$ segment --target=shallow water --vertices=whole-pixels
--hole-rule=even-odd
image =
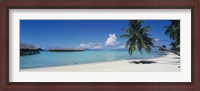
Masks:
[[[126,59],[143,59],[148,58],[159,57],[163,55],[164,55],[164,53],[159,51],[154,50],[149,54],[145,52],[144,51],[142,56],[137,50],[132,56],[129,55],[127,50],[125,51],[126,50],[121,51],[123,50],[118,51],[114,50],[110,51],[105,50],[103,51],[92,51],[86,50],[82,52],[40,52],[40,54],[30,55],[24,56],[20,56],[20,69],[32,68],[47,67],[57,66],[68,65],[80,64],[89,63],[101,62],[112,61],[116,61]]]

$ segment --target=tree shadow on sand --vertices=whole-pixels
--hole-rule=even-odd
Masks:
[[[180,59],[180,57],[173,57],[173,59]]]
[[[144,64],[148,64],[157,63],[153,61],[132,61],[128,63],[141,64],[139,63]]]

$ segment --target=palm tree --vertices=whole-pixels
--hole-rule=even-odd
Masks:
[[[155,47],[164,51],[168,51],[178,55],[180,55],[180,53],[176,51],[167,49],[163,47],[157,46],[154,44],[155,40],[149,36],[149,31],[151,30],[151,26],[146,26],[142,27],[142,25],[144,21],[142,20],[131,20],[130,22],[130,26],[126,29],[122,30],[127,33],[125,34],[123,34],[119,37],[123,38],[127,38],[128,39],[126,43],[125,47],[129,49],[129,53],[131,56],[136,49],[136,47],[141,54],[142,54],[142,49],[145,49],[147,53],[150,53],[153,46],[154,47]]]
[[[165,34],[169,36],[169,37],[172,41],[170,45],[173,47],[171,49],[175,51],[180,51],[180,20],[171,20],[170,19],[171,23],[169,26],[165,26],[166,30],[165,29]]]
[[[142,25],[144,21],[142,20],[131,20],[130,22],[130,26],[126,29],[122,30],[127,33],[120,36],[122,38],[128,38],[127,42],[126,43],[125,47],[129,49],[129,53],[131,56],[136,49],[136,47],[141,54],[142,54],[142,49],[145,49],[147,53],[150,53],[151,51],[151,45],[153,45],[155,41],[154,40],[153,38],[149,37],[149,33],[147,33],[151,30],[151,26],[148,26],[142,27]]]

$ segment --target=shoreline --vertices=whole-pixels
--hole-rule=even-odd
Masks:
[[[180,72],[181,70],[181,68],[179,68],[180,64],[180,56],[174,55],[176,54],[168,53],[165,55],[160,57],[145,59],[137,60],[139,59],[133,60],[135,59],[129,60],[122,60],[105,62],[91,63],[82,64],[72,65],[61,66],[47,67],[36,68],[20,69],[20,72]],[[133,61],[142,61],[142,63],[137,63],[139,64],[133,63]]]

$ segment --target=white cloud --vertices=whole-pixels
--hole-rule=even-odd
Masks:
[[[158,38],[154,38],[155,42],[159,42],[161,40]]]
[[[79,48],[88,49],[98,49],[102,48],[102,44],[100,43],[93,43],[89,42],[91,43],[85,44],[83,43],[79,45]]]
[[[115,34],[109,34],[109,36],[106,41],[105,44],[105,46],[111,46],[119,44],[119,41],[118,43],[117,38]]]
[[[117,48],[121,49],[125,49],[125,45],[122,45]]]
[[[87,45],[82,43],[82,44],[79,45],[80,48],[83,48],[87,46]]]
[[[119,46],[112,49],[126,49],[125,46],[126,45],[121,45]]]

